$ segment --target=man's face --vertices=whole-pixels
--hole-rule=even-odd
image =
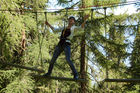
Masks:
[[[72,18],[69,19],[69,24],[75,24],[75,20]]]

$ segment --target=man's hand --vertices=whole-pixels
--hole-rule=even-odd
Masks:
[[[48,25],[49,25],[48,21],[45,21],[45,24]]]
[[[88,20],[89,15],[90,14],[84,16],[84,21],[81,25],[82,28],[84,28],[87,18]]]
[[[45,24],[48,26],[54,31],[53,25],[52,27],[48,22],[49,21],[45,21]]]

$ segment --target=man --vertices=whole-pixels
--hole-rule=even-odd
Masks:
[[[73,73],[74,77],[74,79],[78,79],[78,74],[73,64],[73,63],[70,58],[71,53],[71,49],[70,47],[71,43],[70,39],[71,41],[75,33],[78,33],[75,31],[82,30],[83,30],[86,20],[89,16],[90,15],[86,15],[84,18],[84,21],[81,25],[81,27],[76,27],[75,24],[76,21],[74,17],[72,16],[73,17],[69,17],[68,22],[68,26],[66,28],[62,28],[56,29],[52,26],[46,21],[45,24],[50,27],[53,31],[54,32],[60,32],[60,31],[62,32],[60,38],[60,40],[58,44],[55,49],[52,59],[51,59],[48,71],[49,72],[43,75],[45,76],[49,76],[51,75],[54,64],[59,55],[64,51],[66,56],[66,59]]]

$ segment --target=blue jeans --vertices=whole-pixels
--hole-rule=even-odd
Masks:
[[[54,52],[52,59],[51,59],[48,71],[48,74],[51,74],[52,72],[53,66],[54,68],[54,63],[55,63],[59,55],[64,51],[65,52],[66,60],[68,63],[75,77],[76,74],[77,76],[77,72],[73,64],[73,63],[70,58],[71,54],[71,50],[70,45],[69,45],[66,43],[62,44],[63,45],[59,44],[58,44],[55,49]]]

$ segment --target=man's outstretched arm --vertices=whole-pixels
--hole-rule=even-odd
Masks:
[[[48,26],[54,31],[54,27],[47,22],[49,21],[45,21],[45,24]]]
[[[89,15],[85,15],[84,17],[84,21],[81,25],[82,28],[84,28],[87,18],[88,20]]]

